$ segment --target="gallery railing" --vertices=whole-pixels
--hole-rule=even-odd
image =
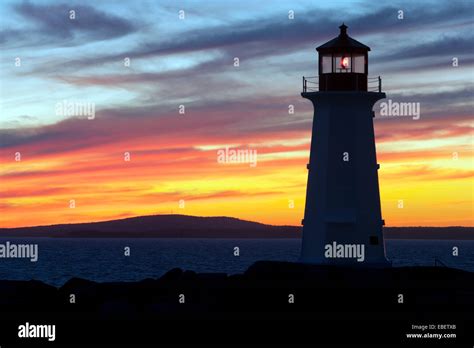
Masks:
[[[303,76],[303,91],[304,93],[309,92],[316,92],[320,91],[319,84],[319,76],[313,76],[307,77]],[[380,76],[376,76],[378,77],[367,77],[367,91],[370,92],[379,92],[379,94],[382,90],[382,81]]]

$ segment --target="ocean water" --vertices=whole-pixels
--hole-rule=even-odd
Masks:
[[[32,262],[28,259],[14,259],[0,258],[0,279],[19,280],[37,279],[55,286],[60,286],[73,276],[102,282],[117,281],[132,281],[159,277],[171,269],[177,267],[198,272],[222,272],[230,274],[240,273],[246,270],[250,265],[259,260],[298,261],[301,240],[297,239],[132,239],[82,239],[68,238],[64,239],[48,238],[0,238],[0,244],[9,243],[38,243],[39,256],[37,262]],[[433,266],[436,258],[448,266],[474,272],[474,241],[406,240],[386,240],[385,244],[387,257],[395,267],[416,265],[423,266]],[[452,256],[453,246],[459,247],[459,256]],[[130,247],[130,256],[124,256],[124,247]],[[234,256],[234,247],[239,247],[240,256]]]

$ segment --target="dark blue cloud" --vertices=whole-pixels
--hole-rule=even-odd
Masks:
[[[14,11],[22,17],[30,27],[20,29],[10,28],[5,30],[0,33],[0,43],[17,47],[49,45],[56,47],[62,45],[76,45],[92,41],[106,40],[121,37],[136,31],[137,27],[133,22],[123,18],[97,10],[93,7],[86,5],[58,4],[50,5],[39,5],[28,2],[24,2],[14,5]],[[70,15],[71,10],[75,11],[75,18],[71,20]]]

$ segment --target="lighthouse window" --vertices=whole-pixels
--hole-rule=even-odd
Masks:
[[[354,56],[353,57],[353,72],[356,73],[365,73],[365,59],[364,55],[356,55]]]
[[[346,56],[343,56],[340,61],[340,65],[342,69],[348,69],[350,66],[350,58]]]
[[[336,55],[338,56],[334,56],[334,68],[335,72],[340,72],[344,73],[351,72],[352,68],[351,61],[351,56],[349,55]]]
[[[332,60],[331,56],[323,56],[322,59],[322,73],[332,73]]]

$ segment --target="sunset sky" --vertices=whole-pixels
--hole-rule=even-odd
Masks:
[[[0,129],[0,227],[9,227],[96,221],[141,215],[173,213],[206,216],[229,216],[272,224],[299,225],[303,216],[313,109],[311,103],[300,96],[302,76],[317,76],[316,47],[338,35],[340,23],[347,23],[349,35],[369,46],[369,76],[382,76],[383,90],[395,102],[420,102],[421,118],[379,116],[380,102],[374,108],[383,218],[388,226],[425,226],[474,225],[473,193],[474,5],[472,1],[375,2],[370,1],[94,1],[85,6],[82,2],[32,1],[5,1],[0,4]],[[257,150],[257,166],[246,163],[217,163],[217,151],[226,148]],[[58,103],[94,104],[95,118],[58,114]],[[289,114],[289,105],[294,105],[294,114]],[[75,19],[70,18],[70,10],[75,10]],[[185,114],[180,114],[180,105],[185,106]],[[289,11],[294,11],[294,19],[289,19]]]

